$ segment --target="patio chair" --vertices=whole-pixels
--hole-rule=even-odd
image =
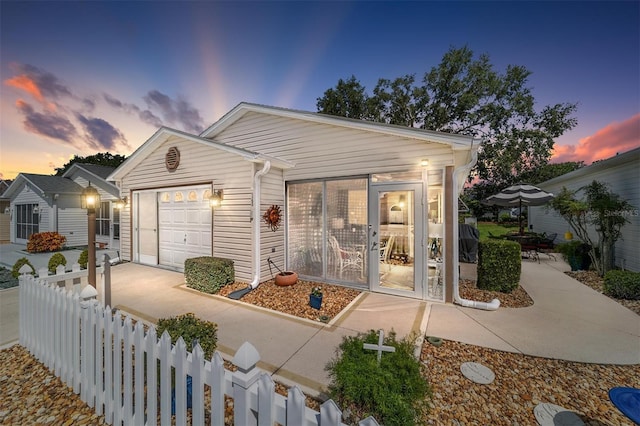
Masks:
[[[536,250],[538,253],[542,253],[552,258],[555,262],[557,258],[551,253],[555,246],[554,242],[558,234],[557,233],[553,233],[548,236],[539,238],[536,244]]]
[[[358,271],[362,276],[364,271],[364,262],[363,255],[359,250],[341,248],[338,241],[334,236],[329,236],[329,243],[333,257],[334,270],[342,280],[343,272],[347,270],[353,270]]]
[[[389,265],[389,261],[394,242],[395,236],[390,236],[386,241],[381,243],[379,251],[379,260],[381,264],[385,264]]]

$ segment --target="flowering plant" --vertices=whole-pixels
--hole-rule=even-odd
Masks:
[[[322,288],[318,286],[317,287],[313,287],[311,291],[311,295],[319,297],[322,297]]]

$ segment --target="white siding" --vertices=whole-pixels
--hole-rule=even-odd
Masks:
[[[269,271],[269,265],[267,259],[269,258],[280,268],[284,270],[285,266],[285,219],[284,190],[283,170],[272,168],[269,173],[262,178],[261,187],[261,200],[260,211],[263,215],[269,207],[273,205],[277,205],[281,208],[282,220],[280,226],[276,231],[272,231],[270,227],[264,221],[261,215],[259,219],[261,235],[261,259],[260,263],[261,275],[261,281],[271,279],[271,272],[275,275],[278,271],[273,268]]]
[[[214,141],[295,162],[295,168],[284,171],[285,181],[360,175],[374,173],[412,170],[419,170],[420,159],[429,159],[431,166],[438,167],[454,164],[453,152],[450,146],[437,143],[427,143],[423,141],[352,129],[254,113],[248,113],[220,134],[215,137]]]
[[[222,206],[216,209],[214,215],[213,256],[234,259],[237,279],[242,280],[251,280],[251,260],[249,255],[251,244],[251,208],[252,164],[237,155],[214,149],[208,146],[174,137],[161,144],[132,171],[124,177],[121,183],[121,195],[131,197],[131,191],[143,189],[159,189],[167,187],[213,183],[214,189],[224,189],[224,200]],[[123,259],[131,260],[132,233],[131,203],[121,212],[121,255]],[[165,156],[168,149],[174,146],[180,151],[180,164],[177,170],[170,172],[165,168]]]
[[[99,182],[91,181],[91,185],[98,190],[102,201],[114,201],[120,198],[104,190],[100,185],[99,187]],[[89,185],[89,180],[82,176],[77,174],[72,177],[73,181],[79,185],[85,188]]]
[[[626,216],[631,223],[626,224],[622,231],[623,238],[617,242],[615,248],[615,254],[616,266],[640,272],[640,256],[638,247],[640,247],[640,217],[638,213],[640,206],[640,165],[638,161],[639,155],[630,155],[629,161],[607,167],[607,163],[596,164],[585,169],[552,180],[547,183],[542,183],[540,187],[555,194],[559,193],[563,186],[574,191],[595,181],[608,184],[610,190],[628,201],[635,209]],[[563,233],[569,230],[568,224],[555,211],[541,207],[531,207],[529,221],[533,226],[533,231],[550,233],[557,232],[558,236],[556,242],[564,241]],[[580,192],[577,197],[584,196]]]

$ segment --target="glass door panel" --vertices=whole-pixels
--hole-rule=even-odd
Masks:
[[[422,293],[422,269],[423,265],[422,244],[422,186],[418,184],[402,184],[398,185],[381,185],[372,187],[370,203],[372,207],[372,222],[370,232],[370,274],[372,281],[372,289],[376,291],[421,297]]]

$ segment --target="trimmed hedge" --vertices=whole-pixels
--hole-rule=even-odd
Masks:
[[[604,277],[604,284],[603,288],[605,294],[619,299],[640,300],[640,273],[638,272],[615,270],[611,270],[606,273]]]
[[[27,250],[29,253],[48,252],[61,250],[66,242],[66,237],[56,232],[42,232],[40,233],[35,233],[30,236],[27,245]]]
[[[193,313],[187,313],[179,316],[160,319],[158,321],[156,330],[159,338],[166,330],[169,334],[173,345],[175,345],[179,337],[182,337],[186,345],[187,350],[192,352],[194,340],[197,339],[205,355],[206,359],[210,360],[217,346],[217,324],[197,318]]]
[[[52,255],[48,262],[48,268],[49,272],[55,274],[56,272],[57,267],[60,265],[66,266],[67,262],[66,258],[65,257],[62,253],[54,253],[56,254]]]
[[[26,257],[22,257],[16,261],[12,268],[12,276],[17,279],[20,275],[19,269],[24,265],[28,265],[31,268],[32,272],[31,274],[34,275],[35,273],[35,269],[28,259]]]
[[[203,292],[211,294],[217,294],[222,287],[235,282],[235,275],[234,264],[232,260],[228,259],[207,256],[187,259],[185,261],[184,275],[187,287]]]
[[[479,289],[509,293],[519,286],[521,271],[521,250],[520,246],[517,242],[505,240],[493,240],[480,241],[478,251],[477,286]]]
[[[81,252],[81,253],[78,260],[78,264],[80,265],[82,269],[87,269],[88,259],[88,249],[86,249]]]

